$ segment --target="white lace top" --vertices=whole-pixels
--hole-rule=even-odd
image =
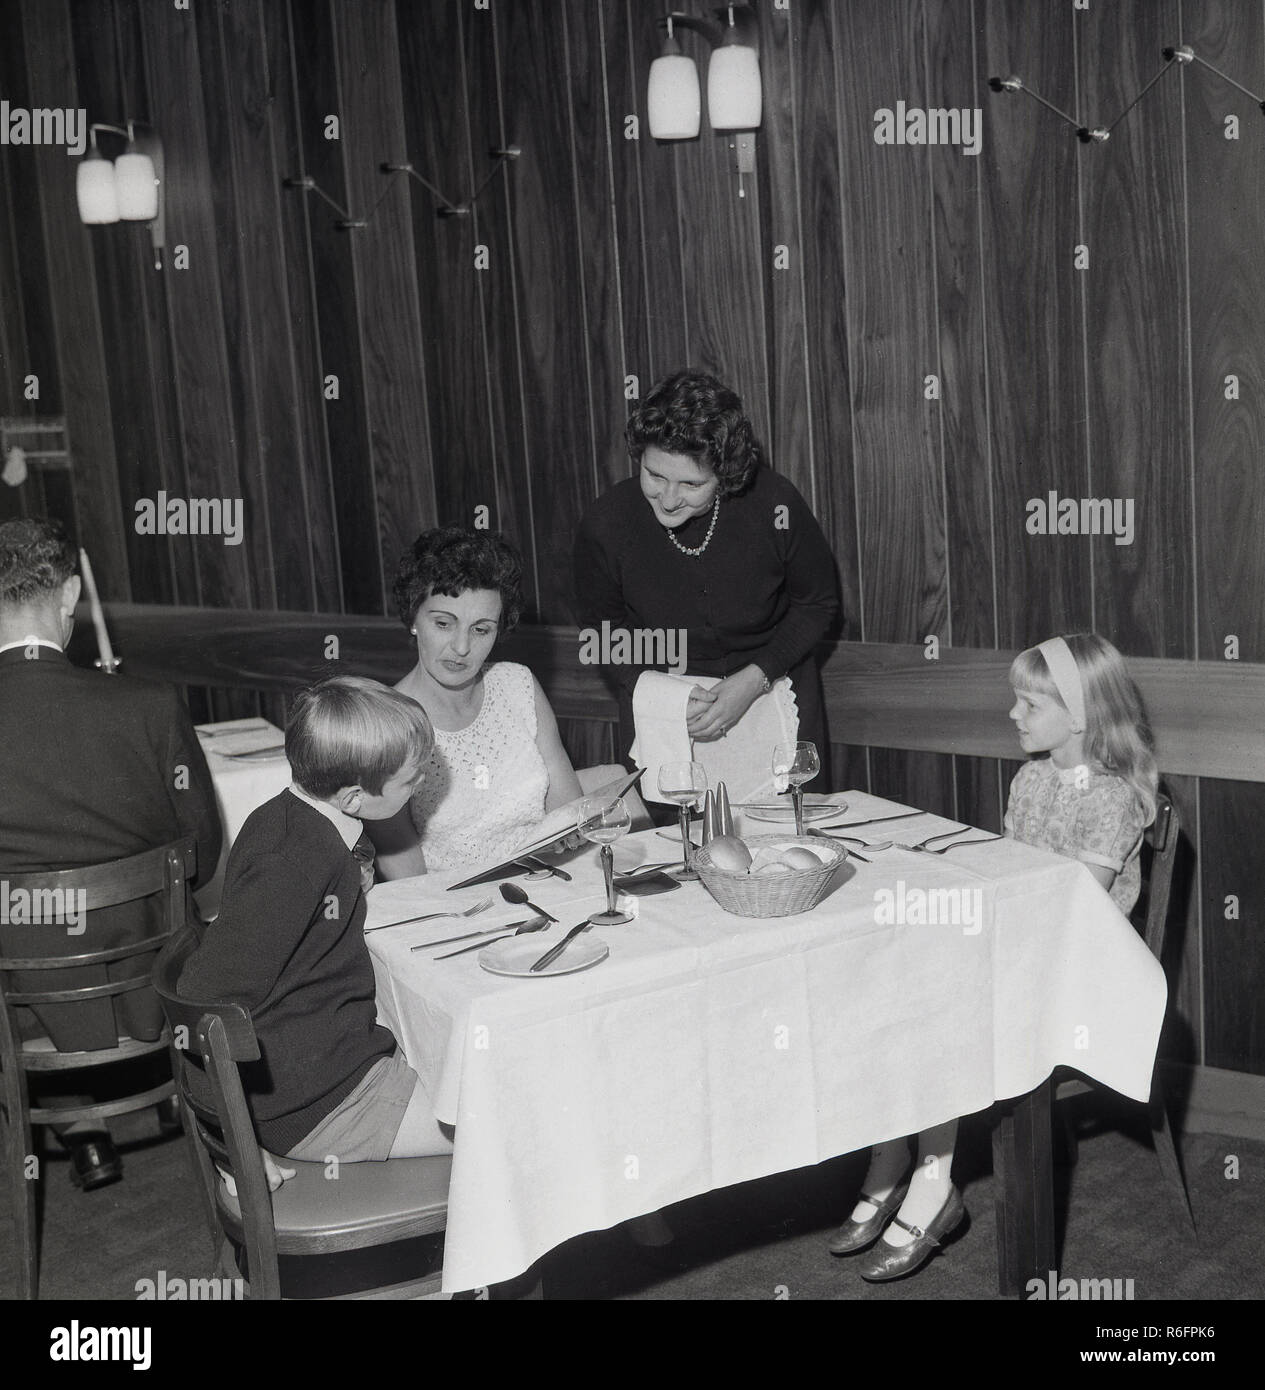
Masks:
[[[477,717],[464,729],[453,732],[435,729],[436,745],[424,779],[412,797],[411,813],[429,870],[497,861],[528,843],[544,815],[549,783],[548,772],[536,742],[537,730],[533,679],[528,667],[501,661],[486,667],[483,676],[484,699]]]

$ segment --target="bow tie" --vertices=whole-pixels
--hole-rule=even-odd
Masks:
[[[375,850],[367,835],[362,832],[357,842],[352,848],[352,854],[359,865],[362,889],[367,893],[374,885],[374,866]]]

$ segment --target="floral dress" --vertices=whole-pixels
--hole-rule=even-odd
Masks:
[[[1126,916],[1136,903],[1140,889],[1139,853],[1145,820],[1135,792],[1120,776],[1085,766],[1063,770],[1044,757],[1025,764],[1012,781],[1004,825],[1005,833],[1016,840],[1117,872],[1109,894]]]

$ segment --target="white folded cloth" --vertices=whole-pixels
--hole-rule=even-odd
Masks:
[[[724,781],[731,800],[756,800],[775,794],[772,759],[775,744],[796,741],[798,734],[797,702],[789,678],[781,677],[768,692],[758,697],[740,720],[717,741],[692,741],[686,728],[686,713],[690,692],[696,685],[709,690],[720,678],[704,676],[678,676],[647,670],[639,678],[633,696],[635,739],[629,756],[647,772],[639,785],[644,798],[663,802],[667,800],[658,791],[658,772],[663,763],[697,761],[705,768],[711,788]]]

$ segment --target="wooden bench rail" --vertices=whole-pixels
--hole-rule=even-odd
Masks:
[[[109,627],[125,673],[183,684],[288,691],[338,669],[394,683],[413,665],[413,647],[398,621],[383,617],[184,608],[142,605],[106,605]],[[831,736],[836,743],[1018,760],[1021,754],[1007,713],[1011,702],[1006,678],[1013,652],[984,649],[941,647],[938,660],[928,661],[919,645],[843,642],[822,648],[822,672]],[[1128,662],[1148,704],[1164,773],[1265,782],[1265,665],[1133,658]],[[521,661],[535,671],[560,718],[614,722],[617,705],[598,668],[579,664],[577,632],[574,627],[523,625],[497,650],[504,659]],[[81,607],[72,657],[86,664],[94,656],[92,624]],[[337,638],[337,663],[326,659],[327,639]]]

